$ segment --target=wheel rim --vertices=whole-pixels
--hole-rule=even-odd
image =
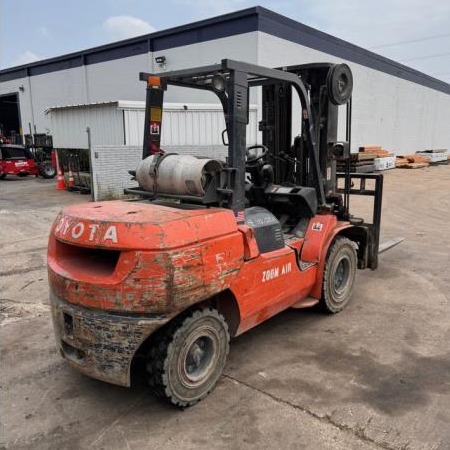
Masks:
[[[54,174],[54,170],[53,167],[49,166],[47,166],[44,168],[44,172],[47,176],[51,176]]]
[[[350,262],[349,257],[345,256],[338,261],[336,268],[334,272],[333,285],[336,296],[336,301],[341,301],[346,296],[344,296],[348,283],[350,271]]]
[[[43,174],[50,177],[54,175],[55,171],[55,169],[52,165],[48,164],[43,164],[41,167]]]
[[[181,353],[178,366],[179,377],[183,385],[188,388],[194,388],[207,381],[213,372],[218,359],[217,352],[219,344],[219,337],[216,330],[211,327],[205,327],[191,334],[186,341]]]

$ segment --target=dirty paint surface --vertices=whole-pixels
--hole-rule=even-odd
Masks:
[[[130,366],[136,351],[149,335],[166,323],[169,319],[156,317],[152,318],[125,316],[117,316],[74,306],[63,301],[51,292],[52,316],[57,346],[70,365],[87,375],[108,382],[124,386],[130,386]]]
[[[240,334],[259,324],[295,303],[308,295],[314,283],[317,269],[313,266],[304,271],[299,270],[295,251],[287,245],[285,248],[261,255],[253,260],[246,262],[240,272],[239,277],[232,285],[231,289],[239,303],[241,315],[241,322],[237,333]]]
[[[227,290],[237,301],[239,312],[239,322],[237,334],[241,334],[309,296],[318,279],[318,269],[337,226],[336,217],[329,215],[314,216],[311,220],[305,238],[291,239],[283,249],[260,255],[253,230],[246,226],[237,226],[232,211],[223,209],[188,209],[130,202],[110,202],[69,207],[60,213],[53,226],[48,246],[48,270],[57,340],[65,356],[73,366],[93,377],[127,386],[129,366],[136,350],[158,327],[186,309]],[[67,334],[65,319],[68,313],[73,327],[78,333],[76,337]],[[141,322],[131,319],[129,314],[149,318]],[[164,316],[155,322],[153,316]]]

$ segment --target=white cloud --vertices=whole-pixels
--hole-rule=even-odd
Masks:
[[[149,23],[139,18],[131,16],[121,15],[123,16],[114,16],[110,17],[103,22],[103,29],[109,33],[114,39],[124,39],[153,32],[156,30]]]
[[[25,51],[25,52],[21,54],[13,61],[11,65],[12,67],[21,65],[37,61],[41,59],[39,56],[34,53],[30,51]]]

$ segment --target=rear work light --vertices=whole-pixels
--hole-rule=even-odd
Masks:
[[[147,85],[152,87],[153,88],[160,88],[161,86],[161,78],[157,76],[149,76],[147,80]]]

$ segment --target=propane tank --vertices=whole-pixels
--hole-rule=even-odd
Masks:
[[[168,154],[164,155],[152,155],[141,161],[136,171],[136,179],[141,189],[152,192],[159,193],[182,195],[203,196],[212,176],[222,168],[222,162],[212,159],[202,159],[189,155]]]

